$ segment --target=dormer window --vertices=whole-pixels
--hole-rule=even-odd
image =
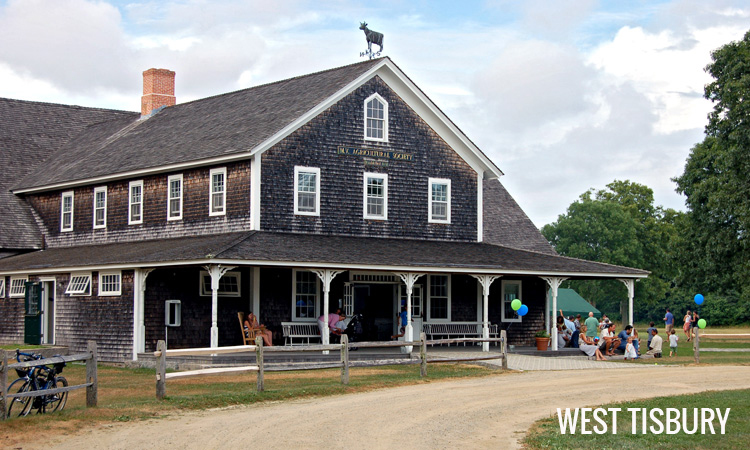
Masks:
[[[376,93],[366,99],[364,104],[365,116],[365,131],[364,136],[366,140],[388,142],[388,104],[381,96]]]

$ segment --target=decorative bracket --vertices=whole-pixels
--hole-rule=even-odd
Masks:
[[[413,287],[416,282],[421,276],[425,275],[424,273],[402,272],[393,272],[403,281],[406,286],[407,290],[407,295],[411,295],[413,291]]]
[[[215,291],[219,289],[219,282],[221,278],[227,272],[237,267],[235,266],[224,266],[220,264],[211,264],[211,265],[202,266],[209,274],[211,277],[211,289]]]
[[[474,274],[469,274],[473,277],[479,281],[483,288],[483,293],[484,297],[489,296],[490,287],[495,280],[502,277],[502,275],[496,275]]]
[[[324,292],[330,291],[330,283],[336,276],[345,271],[340,271],[328,269],[310,269],[310,271],[316,274],[320,279],[323,284],[324,288]]]

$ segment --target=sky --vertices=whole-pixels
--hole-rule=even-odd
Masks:
[[[152,67],[176,70],[176,94],[178,103],[362,61],[366,43],[359,22],[385,35],[383,55],[391,58],[505,174],[500,180],[538,227],[555,221],[581,194],[592,188],[602,189],[614,180],[632,180],[654,190],[655,204],[684,211],[684,198],[677,194],[671,178],[681,174],[692,146],[701,141],[711,103],[703,98],[703,87],[712,80],[704,70],[712,51],[729,42],[742,39],[750,23],[750,0],[597,1],[593,0],[376,1],[238,0],[130,1],[58,0],[0,0],[0,97],[56,103],[139,111],[143,71]]]

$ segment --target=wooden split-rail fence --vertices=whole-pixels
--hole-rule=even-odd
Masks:
[[[357,367],[366,366],[420,364],[420,376],[427,376],[427,363],[450,363],[502,359],[502,369],[507,370],[507,335],[503,329],[499,338],[462,338],[426,340],[425,333],[421,333],[419,341],[358,342],[349,344],[347,335],[341,335],[341,344],[320,344],[293,346],[265,347],[261,336],[256,337],[255,345],[232,346],[228,347],[166,350],[165,341],[158,341],[154,355],[157,359],[156,370],[156,397],[162,399],[166,394],[166,380],[188,377],[222,374],[237,372],[257,372],[256,390],[261,393],[264,389],[264,353],[291,352],[317,352],[340,351],[340,362],[336,363],[326,362],[308,363],[291,367],[284,370],[308,370],[341,367],[341,384],[349,384],[349,370],[352,364],[349,358],[349,351],[351,347],[364,348],[420,347],[420,360],[406,359],[391,359],[370,361],[356,364]],[[221,367],[166,373],[166,357],[227,354],[250,351],[256,351],[256,365]],[[476,357],[427,360],[427,346],[456,344],[461,343],[485,343],[500,343],[499,351]]]
[[[57,356],[41,359],[8,364],[9,355],[13,358],[14,352],[0,350],[0,395],[0,419],[6,420],[8,411],[8,402],[15,398],[44,396],[86,388],[86,407],[97,407],[98,397],[97,346],[95,341],[88,341],[86,352],[78,354],[63,356]],[[77,385],[17,393],[11,393],[7,392],[8,384],[8,373],[17,369],[25,369],[43,365],[48,366],[60,363],[65,363],[83,360],[86,364],[86,383]]]

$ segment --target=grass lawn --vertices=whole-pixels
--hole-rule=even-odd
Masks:
[[[527,449],[567,449],[571,448],[588,449],[682,449],[686,448],[716,450],[746,448],[750,435],[750,390],[731,391],[710,392],[674,397],[663,397],[646,400],[610,404],[602,407],[618,407],[623,410],[617,414],[617,434],[613,434],[611,415],[607,415],[608,432],[600,435],[595,433],[588,435],[574,434],[562,434],[557,415],[537,422],[532,428],[523,442]],[[725,414],[725,408],[731,408],[724,435],[719,434],[718,420],[714,420],[715,434],[701,434],[700,428],[696,434],[687,435],[681,429],[680,433],[668,435],[664,432],[660,434],[641,434],[640,421],[637,421],[637,434],[632,434],[631,414],[626,408],[659,408],[666,412],[666,408],[688,408],[688,429],[693,427],[693,408],[721,408],[721,413]],[[646,426],[655,425],[649,421]]]
[[[71,391],[66,408],[61,412],[10,419],[0,423],[0,448],[12,448],[26,439],[39,439],[39,430],[44,429],[55,434],[62,434],[102,423],[121,421],[135,421],[159,417],[182,411],[252,404],[258,402],[279,401],[360,392],[389,387],[434,382],[459,378],[489,376],[500,372],[484,367],[460,364],[437,364],[428,366],[428,376],[420,378],[418,365],[350,369],[350,384],[346,386],[340,383],[340,369],[281,372],[265,372],[265,392],[256,393],[256,373],[205,376],[167,381],[167,397],[159,402],[155,397],[155,371],[151,369],[131,369],[102,365],[98,369],[99,388],[98,393],[98,408],[85,408],[85,389]],[[85,368],[83,364],[74,363],[67,366],[62,375],[68,379],[70,385],[83,384],[85,377]],[[9,383],[16,377],[9,377]]]

